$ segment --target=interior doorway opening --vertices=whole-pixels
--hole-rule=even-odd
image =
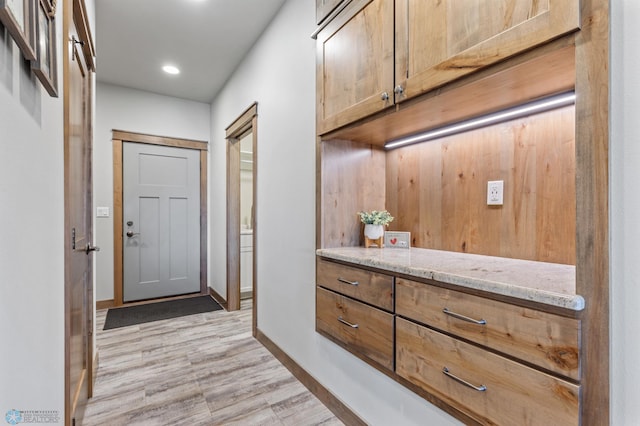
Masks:
[[[240,138],[240,250],[240,300],[252,299],[253,291],[253,161],[253,131],[251,130]]]
[[[137,226],[137,221],[130,218],[125,218],[123,194],[124,185],[123,178],[123,148],[125,143],[137,144],[151,147],[180,148],[194,151],[199,163],[199,176],[196,177],[199,182],[199,208],[198,217],[194,219],[199,221],[199,232],[197,244],[199,244],[199,256],[194,260],[200,263],[199,272],[199,286],[193,289],[203,295],[208,294],[207,277],[207,194],[208,142],[151,135],[117,130],[112,130],[114,183],[114,294],[113,307],[121,306],[127,301],[124,295],[124,249],[125,244],[137,241],[140,230]]]
[[[227,286],[227,295],[226,306],[229,311],[240,309],[242,297],[252,300],[252,329],[255,336],[257,325],[257,253],[256,246],[258,230],[257,213],[257,103],[254,103],[226,128],[227,152]]]

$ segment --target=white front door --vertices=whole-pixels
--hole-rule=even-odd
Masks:
[[[200,292],[200,152],[196,150],[125,142],[123,147],[123,302]]]

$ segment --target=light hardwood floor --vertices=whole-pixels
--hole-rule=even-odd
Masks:
[[[342,425],[342,423],[251,335],[251,311],[249,300],[240,311],[233,312],[219,311],[109,330],[102,332],[106,310],[97,311],[96,319],[99,360],[94,395],[87,406],[83,425],[191,425]]]

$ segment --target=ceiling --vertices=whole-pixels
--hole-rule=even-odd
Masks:
[[[98,81],[201,102],[210,103],[271,21],[285,0],[96,0],[96,60]],[[160,69],[167,63],[177,67],[182,71],[177,75],[169,75]]]

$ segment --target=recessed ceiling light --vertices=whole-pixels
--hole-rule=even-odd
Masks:
[[[180,72],[180,71],[177,67],[170,65],[166,65],[162,67],[163,71],[169,74],[173,74],[173,75],[181,73]]]

